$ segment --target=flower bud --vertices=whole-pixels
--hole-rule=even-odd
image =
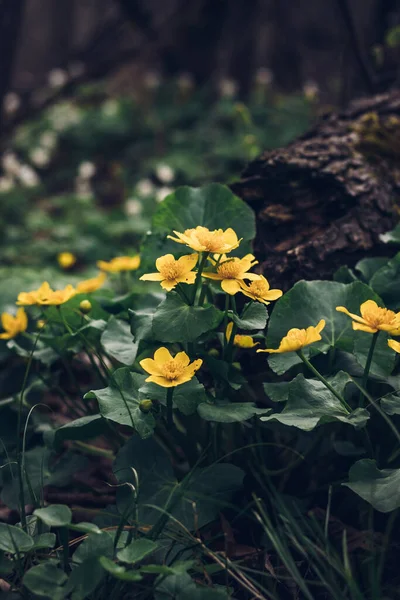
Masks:
[[[37,321],[36,326],[37,329],[40,330],[44,328],[46,324],[46,321],[42,319],[41,319]]]
[[[88,300],[82,300],[79,305],[79,307],[80,311],[84,314],[88,314],[92,309],[92,306],[90,301]]]
[[[152,410],[153,406],[153,401],[150,399],[144,399],[139,402],[139,407],[142,412],[146,414],[150,412]]]
[[[219,356],[219,351],[215,348],[211,348],[208,352],[208,353],[211,357],[218,358]]]

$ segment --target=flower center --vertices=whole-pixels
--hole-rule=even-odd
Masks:
[[[256,281],[252,281],[249,287],[249,291],[255,296],[259,297],[263,297],[269,290],[269,288],[265,281],[261,280],[254,280]]]
[[[367,322],[374,327],[384,324],[389,325],[395,321],[396,315],[394,312],[385,308],[378,307],[373,310],[366,312],[364,317]]]
[[[230,260],[232,261],[227,261],[218,266],[217,270],[219,275],[224,279],[236,279],[240,275],[241,269],[240,261]]]
[[[225,245],[224,239],[221,230],[216,230],[214,231],[196,231],[196,236],[198,241],[200,245],[204,247],[206,251],[211,252],[219,252]]]
[[[167,379],[171,381],[178,379],[182,375],[184,371],[184,366],[173,359],[168,361],[162,365],[163,376]]]
[[[160,269],[160,273],[165,280],[170,280],[170,281],[174,280],[182,274],[184,269],[182,267],[176,259],[172,259],[165,263]]]

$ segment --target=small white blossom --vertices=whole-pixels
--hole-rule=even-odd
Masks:
[[[159,87],[161,83],[162,79],[160,74],[155,71],[151,71],[147,72],[144,78],[144,82],[145,86],[149,89],[155,89]]]
[[[131,198],[126,201],[125,206],[125,213],[129,216],[135,216],[139,215],[142,211],[143,207],[142,208],[142,204],[138,199],[134,198]]]
[[[20,108],[21,102],[21,101],[18,95],[14,92],[9,92],[4,96],[3,103],[3,108],[4,112],[8,115],[12,115],[13,114]]]
[[[303,88],[303,92],[306,99],[310,101],[314,100],[318,97],[319,93],[319,87],[317,83],[313,80],[308,80],[304,83]]]
[[[172,193],[173,193],[174,190],[168,187],[164,186],[164,187],[159,188],[155,194],[156,200],[158,203],[162,202],[166,197]]]
[[[91,179],[94,175],[96,171],[96,167],[94,163],[88,161],[82,162],[79,167],[79,177],[85,180],[87,180]]]
[[[34,164],[39,167],[45,166],[49,163],[50,159],[50,155],[47,149],[39,147],[33,150],[30,154],[30,158],[33,163]]]
[[[36,172],[28,165],[21,165],[19,171],[17,175],[20,181],[24,186],[29,187],[34,187],[40,184],[40,180]]]
[[[48,82],[51,88],[57,88],[62,87],[67,83],[68,79],[68,73],[64,70],[59,68],[55,68],[50,71],[48,75]]]
[[[263,86],[270,86],[273,81],[274,77],[273,73],[270,68],[264,67],[262,67],[257,70],[255,77],[256,83]]]
[[[153,194],[155,189],[153,183],[148,179],[143,179],[138,182],[136,186],[136,191],[140,196],[145,197],[149,196]]]
[[[236,96],[238,91],[238,85],[236,81],[232,79],[228,78],[223,78],[219,83],[219,91],[221,96],[227,98],[232,98]]]
[[[3,154],[2,161],[2,166],[4,171],[8,174],[17,175],[19,172],[21,166],[19,161],[16,155],[12,152],[9,151]]]
[[[174,179],[175,175],[174,171],[169,165],[165,164],[160,164],[156,167],[155,171],[158,178],[162,183],[171,183]]]
[[[57,143],[57,136],[55,132],[51,131],[45,131],[40,137],[39,142],[42,147],[47,149],[52,151],[55,147]]]
[[[12,178],[10,177],[0,177],[0,193],[3,193],[11,190],[14,186],[14,182]]]

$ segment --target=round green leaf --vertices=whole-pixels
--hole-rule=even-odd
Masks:
[[[64,571],[58,568],[53,564],[48,562],[46,562],[33,567],[28,571],[26,573],[23,579],[23,582],[26,588],[32,593],[41,597],[54,598],[58,599],[63,597],[62,591],[62,587],[67,580],[67,576]]]
[[[133,564],[138,562],[153,552],[158,548],[158,544],[156,542],[146,539],[143,538],[134,540],[127,546],[121,550],[117,554],[117,558],[122,562],[129,564]]]
[[[264,329],[266,325],[268,317],[266,306],[264,304],[257,302],[253,302],[245,305],[240,317],[231,312],[229,313],[231,318],[238,327],[239,329],[246,330]]]
[[[0,550],[14,554],[18,552],[27,552],[34,546],[34,542],[33,538],[18,527],[9,525],[4,523],[0,523]]]
[[[106,428],[106,422],[101,415],[88,415],[74,420],[59,428],[54,433],[54,444],[58,444],[65,440],[87,440],[96,437],[104,432]]]
[[[139,581],[143,578],[140,574],[134,571],[126,570],[126,568],[120,565],[118,565],[109,558],[104,556],[99,558],[99,562],[103,568],[109,573],[117,579],[124,581]]]
[[[62,527],[66,526],[70,524],[72,519],[72,513],[69,507],[65,505],[50,505],[44,508],[36,509],[33,514],[36,516],[47,525],[51,527]]]
[[[385,378],[390,375],[393,370],[395,364],[396,354],[387,344],[388,338],[388,334],[384,332],[380,332],[377,339],[370,369],[370,373],[379,377]],[[361,366],[365,368],[369,352],[373,337],[371,334],[360,331],[355,339],[354,346],[354,355]]]
[[[261,409],[256,407],[254,403],[249,402],[245,403],[236,403],[226,402],[218,404],[204,403],[200,404],[197,409],[200,416],[205,420],[225,423],[240,422],[248,420],[257,414],[265,414],[270,412],[270,409]]]
[[[138,342],[134,343],[129,324],[122,320],[111,317],[107,324],[106,328],[101,335],[101,343],[105,351],[121,363],[125,365],[132,365],[136,357],[138,346]]]
[[[374,460],[366,459],[362,459],[354,464],[351,468],[349,474],[349,483],[343,484],[369,503],[377,510],[384,513],[392,511],[400,507],[400,469],[389,469],[379,470]]]

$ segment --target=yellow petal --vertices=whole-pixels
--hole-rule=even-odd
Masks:
[[[175,257],[171,254],[167,254],[157,258],[155,265],[156,264],[157,271],[161,271],[164,266],[168,264],[176,262],[175,261]]]
[[[1,318],[1,323],[4,330],[9,331],[13,328],[15,318],[13,315],[6,313],[2,313]]]
[[[21,332],[26,330],[28,325],[28,318],[26,313],[24,309],[20,307],[17,311],[17,318],[19,322],[19,329]]]
[[[154,359],[157,363],[158,365],[162,365],[167,362],[173,359],[173,358],[168,349],[164,347],[159,347],[161,348],[157,349],[154,355]]]
[[[139,279],[145,281],[152,281],[157,282],[162,281],[162,275],[159,273],[148,273],[150,274],[145,274],[140,277]]]
[[[183,351],[178,353],[177,353],[174,359],[175,362],[180,364],[184,366],[185,367],[190,364],[190,359],[188,355]]]
[[[178,283],[178,281],[176,280],[162,280],[160,286],[167,291],[170,291],[174,289]]]
[[[366,314],[371,313],[377,313],[379,308],[376,302],[372,300],[366,300],[360,307],[360,312],[365,321],[367,321],[366,316]]]
[[[336,311],[341,312],[347,315],[356,321],[363,324],[367,325],[367,322],[361,317],[355,314],[349,312],[348,309],[342,306],[338,306],[337,308],[336,306]]]
[[[13,336],[9,333],[1,333],[0,335],[0,339],[2,339],[7,340],[12,338]]]
[[[317,326],[311,326],[306,329],[305,345],[309,345],[310,344],[321,340],[321,336],[320,333],[325,326],[325,320],[321,319]]]
[[[221,281],[222,280],[222,276],[220,274],[216,273],[207,272],[203,272],[202,275],[203,277],[217,281]]]
[[[226,336],[227,341],[229,342],[232,333],[233,325],[233,321],[229,322],[226,328],[225,336]]]
[[[196,275],[198,275],[194,272],[190,272],[181,277],[177,277],[176,281],[179,283],[194,284],[196,279]]]
[[[375,333],[379,330],[368,325],[366,325],[352,321],[352,326],[353,330],[358,330],[363,331],[369,333]]]
[[[270,301],[279,299],[283,294],[282,290],[276,289],[270,289],[265,296],[265,299],[270,300]]]
[[[143,370],[144,370],[152,375],[161,375],[161,371],[155,360],[154,360],[150,358],[142,359],[139,363]]]
[[[152,382],[162,387],[174,387],[178,384],[174,381],[169,380],[162,376],[156,375],[151,375],[150,377],[146,378],[145,382]]]
[[[400,353],[400,342],[391,339],[389,340],[388,341],[388,346],[395,351],[395,352]]]
[[[182,265],[186,272],[188,272],[192,270],[196,265],[198,260],[198,255],[197,253],[193,253],[193,254],[181,256],[178,260],[177,262],[181,265]]]
[[[222,281],[221,282],[221,287],[227,294],[232,295],[236,294],[237,292],[241,291],[241,289],[239,283],[235,280],[224,280]]]

